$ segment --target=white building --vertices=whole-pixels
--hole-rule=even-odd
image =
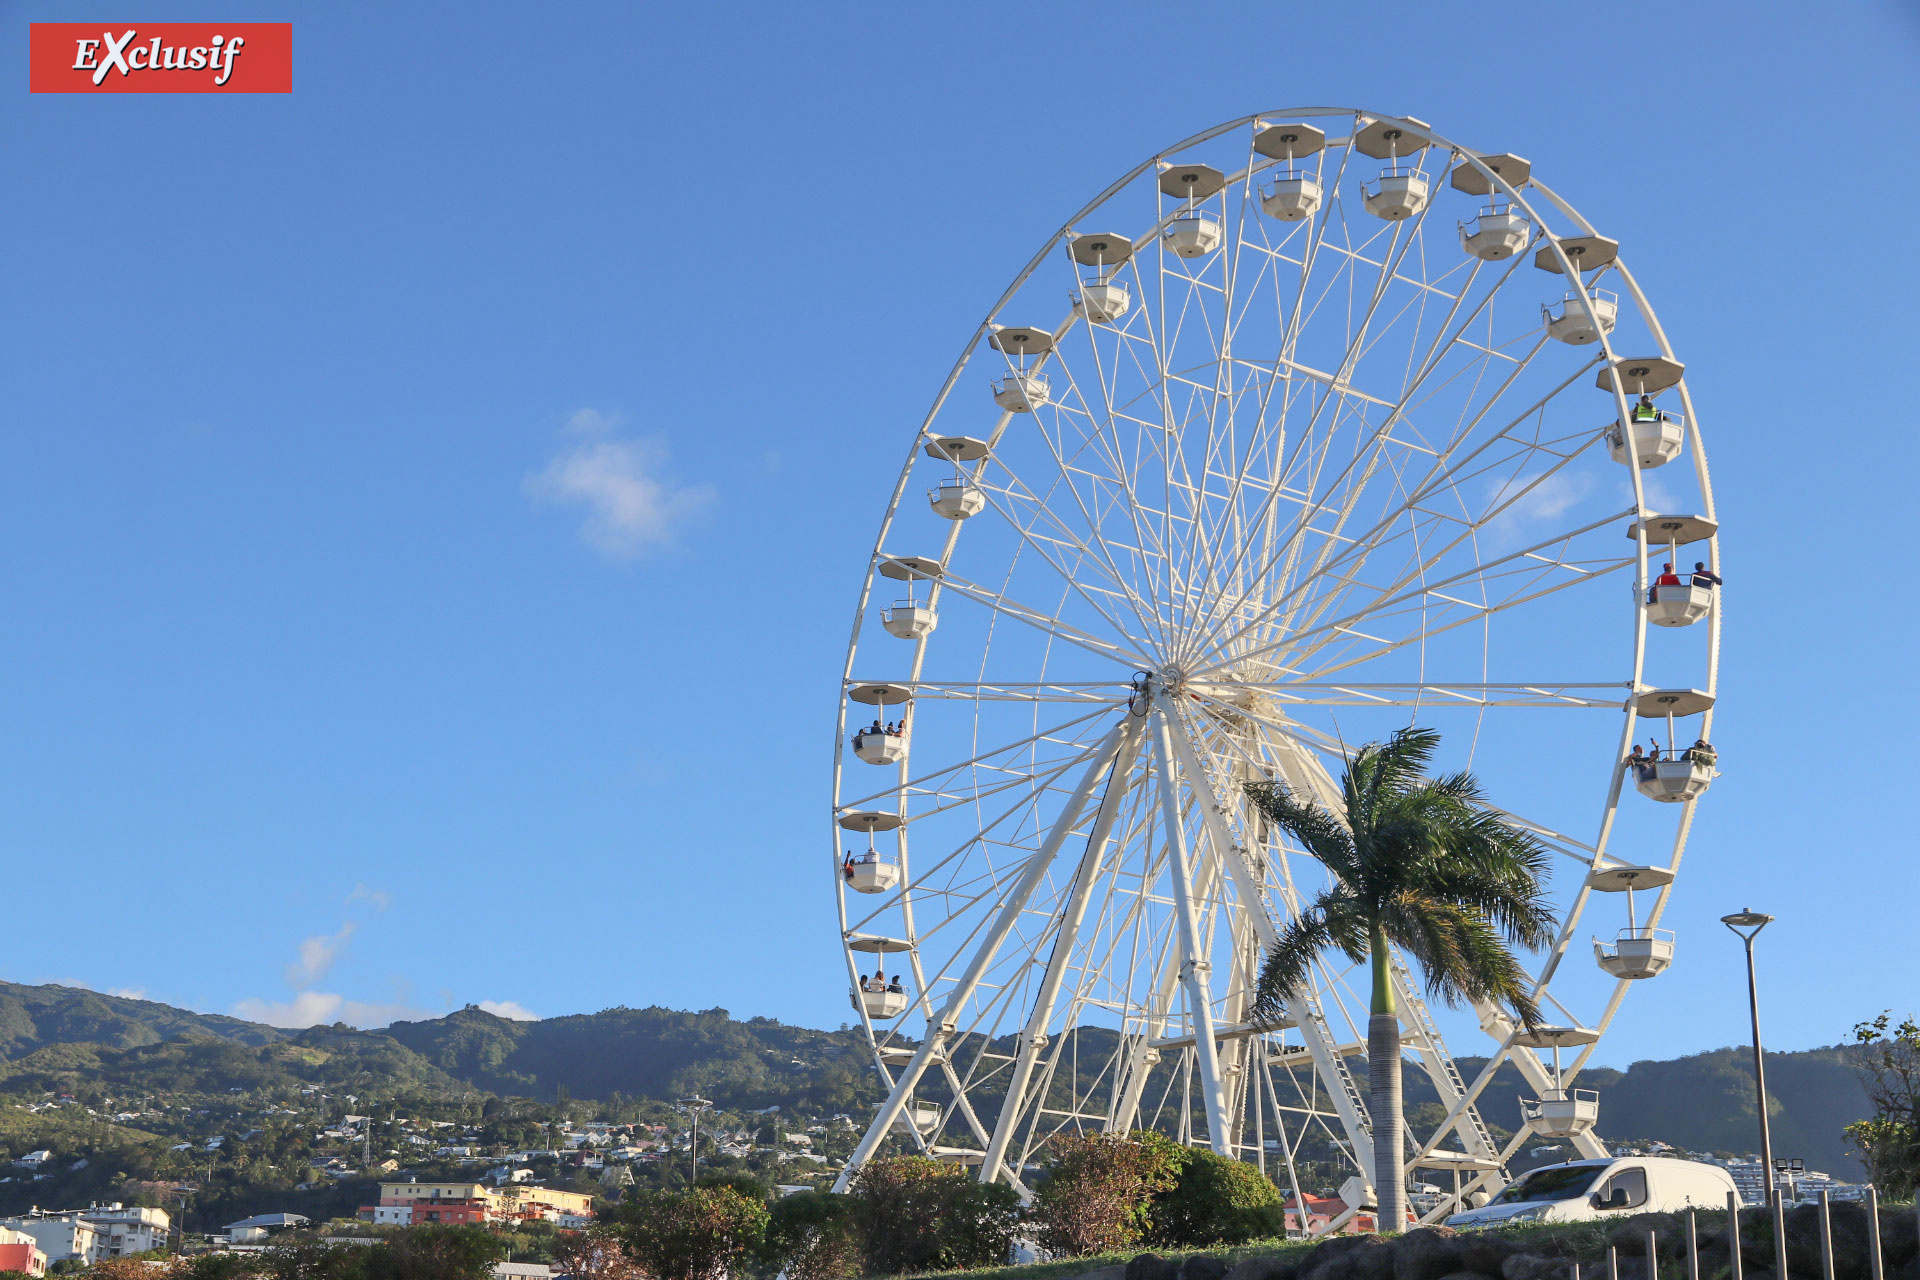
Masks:
[[[95,1228],[76,1214],[46,1214],[32,1214],[0,1219],[0,1227],[30,1235],[49,1261],[77,1258],[87,1262],[97,1260]]]
[[[398,1204],[392,1205],[380,1204],[373,1206],[373,1222],[377,1225],[408,1226],[412,1221],[412,1208],[410,1204]]]
[[[167,1245],[170,1231],[170,1215],[163,1209],[135,1206],[129,1207],[116,1202],[106,1205],[92,1205],[78,1215],[92,1225],[96,1233],[97,1258],[120,1257],[163,1248]]]

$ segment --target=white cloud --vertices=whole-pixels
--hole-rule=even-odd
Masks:
[[[337,994],[310,991],[300,993],[289,1002],[272,1002],[256,998],[239,1000],[232,1008],[233,1016],[282,1028],[300,1028],[333,1021],[344,1005],[344,998]]]
[[[432,1011],[418,1009],[403,1003],[375,1003],[350,1000],[336,993],[304,991],[285,1003],[249,998],[236,1002],[230,1010],[234,1016],[283,1028],[294,1029],[341,1021],[360,1028],[380,1027],[400,1019],[415,1020],[438,1016]]]
[[[523,1021],[539,1021],[539,1016],[516,1002],[483,1000],[479,1002],[479,1008],[504,1019]]]
[[[287,968],[285,976],[288,984],[297,990],[311,986],[326,975],[359,927],[355,922],[349,921],[335,935],[316,935],[303,940],[299,945],[299,959]]]
[[[147,1000],[147,990],[143,988],[114,987],[107,990],[106,994],[118,997],[139,1000]]]
[[[632,560],[657,547],[671,545],[678,531],[710,506],[717,495],[711,484],[681,485],[666,472],[667,447],[657,439],[620,437],[620,418],[584,408],[571,417],[565,433],[574,438],[541,471],[526,478],[526,489],[536,500],[584,507],[587,513],[580,532],[589,545],[614,560]]]
[[[375,911],[384,912],[391,906],[392,900],[391,895],[383,890],[370,888],[358,882],[346,900],[348,906],[364,901],[369,904]]]

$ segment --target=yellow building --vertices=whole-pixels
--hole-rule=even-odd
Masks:
[[[551,1220],[561,1215],[591,1216],[593,1195],[522,1184],[513,1184],[502,1187],[492,1194],[499,1213],[515,1219],[536,1218]]]

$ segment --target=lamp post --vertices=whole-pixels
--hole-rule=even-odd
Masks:
[[[711,1107],[711,1101],[694,1095],[680,1100],[680,1105],[688,1109],[692,1117],[690,1140],[691,1170],[690,1183],[697,1183],[699,1120],[700,1112]]]
[[[1722,922],[1743,941],[1746,957],[1760,1133],[1763,1192],[1767,1206],[1772,1212],[1777,1275],[1785,1275],[1785,1252],[1784,1207],[1775,1184],[1762,1048],[1759,1024],[1754,957],[1754,941],[1758,934],[1775,917],[1746,908],[1740,912],[1721,917]]]
[[[1770,1201],[1773,1193],[1773,1169],[1763,1060],[1758,1012],[1754,957],[1754,941],[1758,934],[1775,917],[1743,908],[1742,912],[1721,917],[1722,923],[1743,940],[1746,956],[1754,1064],[1758,1097],[1759,1127],[1765,1193]]]

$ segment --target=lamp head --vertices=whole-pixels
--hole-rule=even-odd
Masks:
[[[1741,912],[1721,917],[1722,922],[1731,930],[1749,941],[1768,924],[1774,921],[1774,916],[1744,908]]]

